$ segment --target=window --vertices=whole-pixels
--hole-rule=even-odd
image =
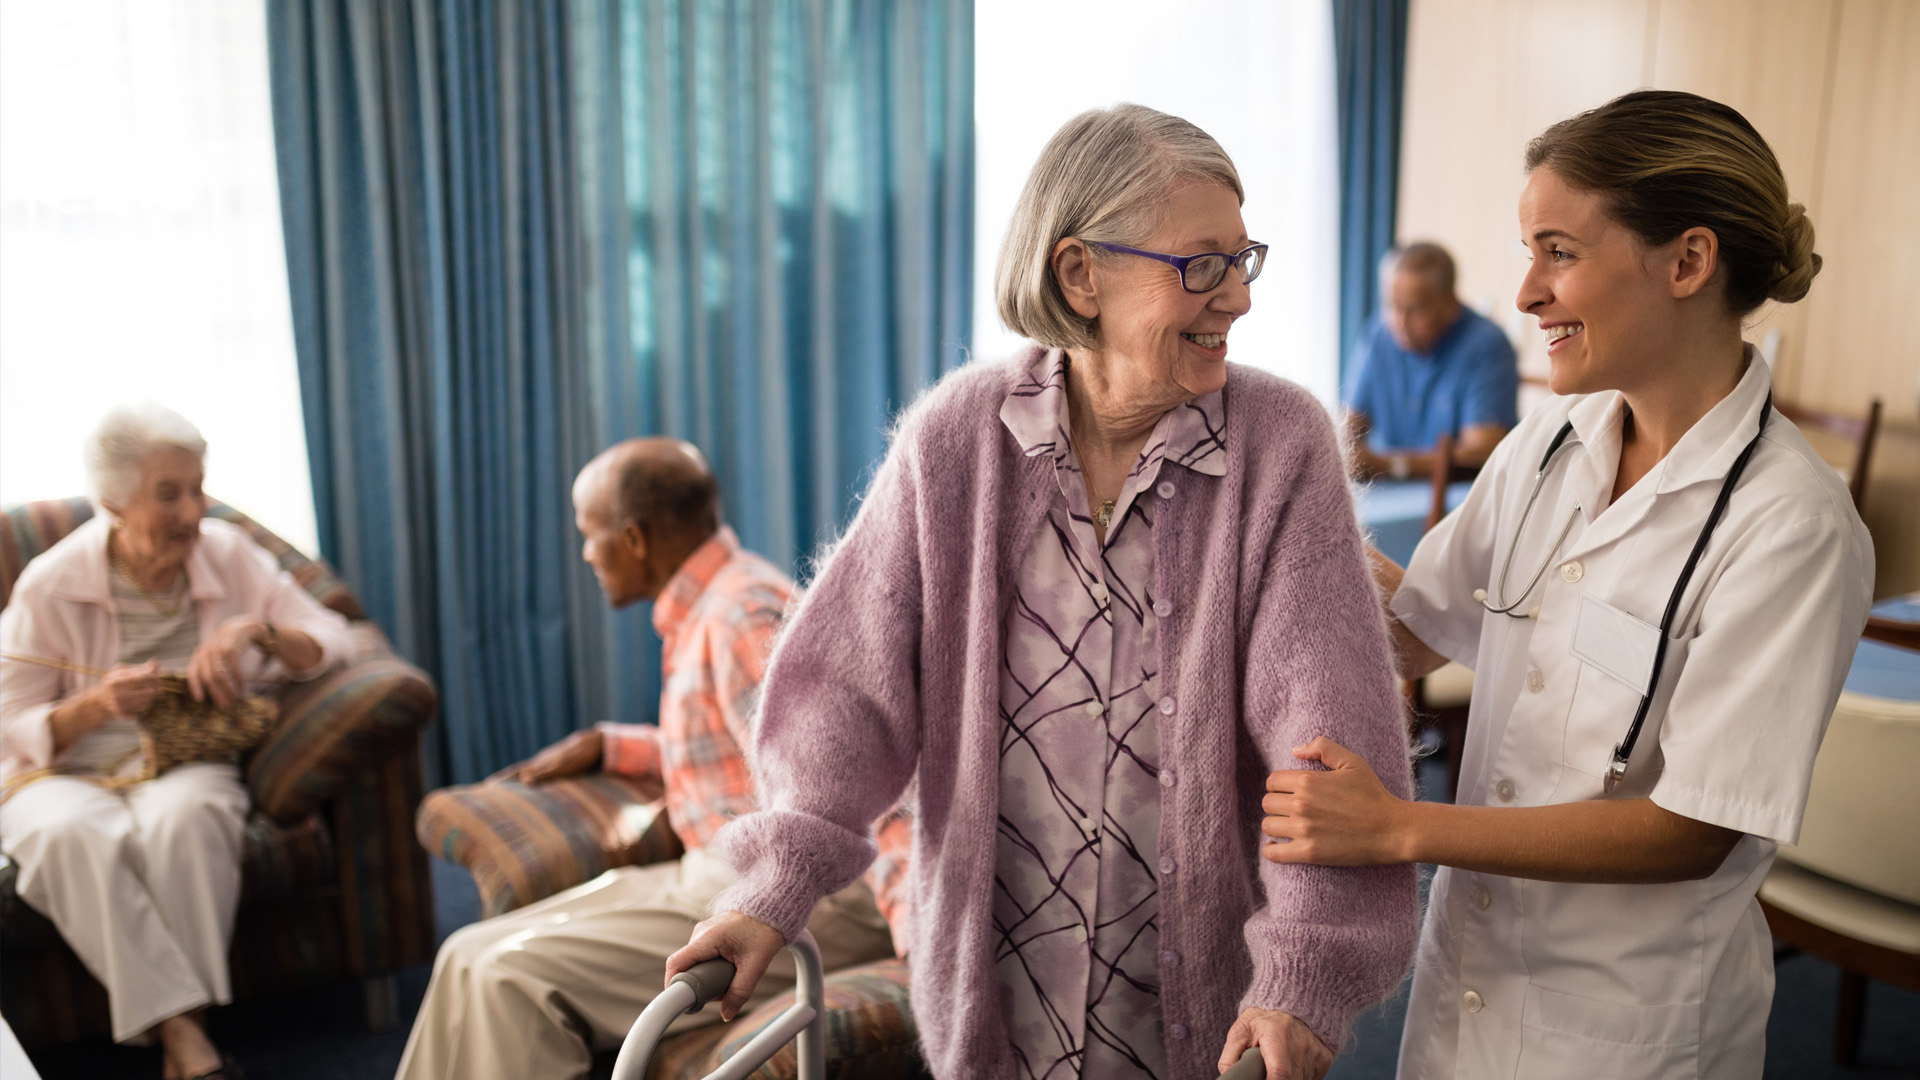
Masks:
[[[1099,4],[1037,4],[1027,0],[976,0],[976,262],[974,351],[983,356],[1007,355],[1018,341],[998,319],[991,286],[1000,244],[1025,179],[1045,142],[1064,122],[1085,109],[1131,101],[1184,117],[1214,136],[1234,160],[1247,192],[1243,213],[1252,239],[1271,245],[1268,263],[1253,288],[1253,309],[1233,328],[1230,359],[1280,373],[1332,403],[1338,391],[1337,283],[1338,205],[1331,11],[1325,0],[1194,0],[1171,7],[1161,0],[1104,0]]]
[[[315,550],[315,526],[292,340],[267,75],[264,7],[248,0],[0,0],[0,500],[9,504],[87,492],[80,444],[106,407],[119,401],[151,399],[175,408],[197,424],[209,440],[207,489],[309,553]]]

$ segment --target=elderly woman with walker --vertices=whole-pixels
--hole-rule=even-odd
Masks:
[[[1743,320],[1768,300],[1798,301],[1820,268],[1812,228],[1763,138],[1735,109],[1691,94],[1643,90],[1552,126],[1528,146],[1519,220],[1533,262],[1516,301],[1547,337],[1553,392],[1496,451],[1463,505],[1425,538],[1405,571],[1375,555],[1405,678],[1418,677],[1452,658],[1477,671],[1457,805],[1413,803],[1373,778],[1370,756],[1323,735],[1299,750],[1329,771],[1280,770],[1269,779],[1266,860],[1279,865],[1368,866],[1437,863],[1400,1056],[1400,1078],[1761,1077],[1773,977],[1770,938],[1755,896],[1780,844],[1796,841],[1815,755],[1869,609],[1874,553],[1843,482],[1771,406],[1771,371],[1741,335]]]
[[[1407,745],[1381,619],[1330,419],[1300,387],[1226,362],[1230,328],[1246,312],[1266,248],[1246,236],[1239,176],[1218,143],[1186,121],[1132,105],[1081,114],[1055,134],[1031,173],[1001,253],[995,291],[1003,320],[1037,344],[1005,363],[974,363],[950,376],[907,412],[858,514],[796,612],[770,664],[754,755],[766,802],[720,835],[742,877],[668,967],[674,972],[719,955],[738,964],[722,1012],[736,1011],[770,958],[799,931],[816,900],[857,876],[873,856],[869,824],[914,785],[914,1010],[930,1069],[940,1078],[1212,1076],[1226,1040],[1258,1048],[1270,1077],[1322,1076],[1357,1013],[1394,990],[1410,957],[1415,921],[1412,867],[1290,868],[1256,859],[1262,781],[1270,769],[1298,764],[1288,748],[1333,728],[1368,747],[1392,792],[1408,794]]]

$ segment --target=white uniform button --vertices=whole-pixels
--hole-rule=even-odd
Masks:
[[[1162,874],[1170,874],[1174,873],[1177,867],[1177,862],[1170,856],[1160,858],[1159,864],[1159,868]]]
[[[1583,579],[1584,573],[1583,564],[1576,559],[1568,562],[1561,567],[1561,573],[1564,580],[1569,583],[1576,583]]]
[[[1462,1000],[1464,1009],[1469,1013],[1478,1013],[1484,1009],[1485,1003],[1481,995],[1477,991],[1469,990],[1463,994]]]
[[[1176,706],[1176,700],[1170,695],[1160,697],[1158,704],[1158,710],[1162,715],[1171,716],[1175,712]]]
[[[1528,671],[1526,678],[1526,686],[1529,692],[1537,694],[1544,690],[1544,674],[1536,668]]]
[[[1082,817],[1079,821],[1080,826],[1086,833],[1093,833],[1096,829],[1096,823],[1091,817]]]
[[[1088,941],[1089,936],[1087,930],[1084,925],[1075,925],[1072,932],[1074,939],[1077,943],[1084,943]]]
[[[1153,605],[1153,609],[1156,615],[1163,618],[1170,616],[1173,610],[1173,604],[1170,599],[1163,597],[1156,600]]]
[[[1516,795],[1516,787],[1511,779],[1502,779],[1495,785],[1495,793],[1498,799],[1503,802],[1512,802]]]
[[[1177,1041],[1185,1040],[1188,1037],[1189,1031],[1185,1024],[1175,1023],[1168,1027],[1167,1032],[1168,1036]]]
[[[1091,596],[1098,603],[1102,603],[1106,602],[1109,596],[1109,591],[1107,586],[1100,582],[1095,582],[1091,585],[1090,592]]]
[[[1171,482],[1163,481],[1157,485],[1156,491],[1161,498],[1172,498],[1176,492],[1176,487]]]
[[[1085,704],[1084,709],[1085,713],[1090,717],[1098,717],[1103,711],[1103,707],[1099,701],[1090,701]]]
[[[1475,888],[1472,895],[1472,902],[1475,907],[1484,911],[1491,907],[1492,901],[1490,890],[1484,884]]]
[[[1165,788],[1171,788],[1176,783],[1176,776],[1172,769],[1162,769],[1158,775],[1160,785]]]

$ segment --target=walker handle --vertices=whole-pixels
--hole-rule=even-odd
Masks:
[[[686,984],[694,993],[694,1002],[686,1009],[688,1013],[696,1012],[704,1008],[708,1003],[721,997],[725,994],[736,974],[736,966],[725,958],[715,958],[700,963],[674,977],[667,985]]]
[[[1264,1080],[1266,1073],[1264,1061],[1257,1047],[1246,1050],[1240,1060],[1219,1076],[1218,1080]]]

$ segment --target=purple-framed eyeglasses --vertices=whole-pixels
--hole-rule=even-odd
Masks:
[[[1108,243],[1088,241],[1092,245],[1110,251],[1153,259],[1172,265],[1179,273],[1184,291],[1197,294],[1211,292],[1224,281],[1230,268],[1239,268],[1242,283],[1251,283],[1261,272],[1268,247],[1265,243],[1252,245],[1235,254],[1220,252],[1204,252],[1189,256],[1178,256]]]

